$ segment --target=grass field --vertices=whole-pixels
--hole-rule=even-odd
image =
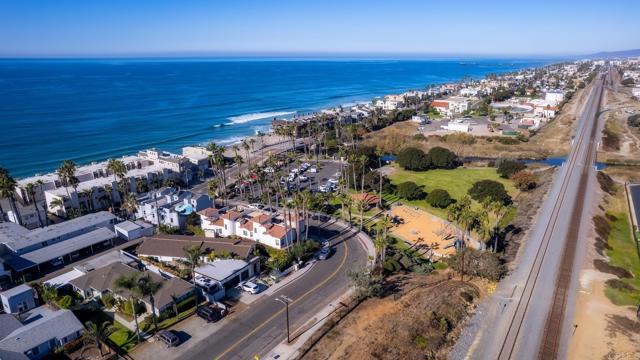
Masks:
[[[113,323],[113,327],[115,330],[108,338],[116,345],[122,349],[127,352],[137,344],[137,339],[135,333],[128,329],[117,321]]]
[[[609,259],[609,263],[614,266],[623,268],[633,273],[634,277],[625,279],[620,280],[636,290],[615,288],[609,285],[606,286],[605,291],[606,296],[616,305],[631,305],[636,306],[640,301],[640,259],[636,245],[631,233],[628,218],[626,212],[612,212],[608,214],[615,216],[616,220],[611,222],[611,231],[608,239],[608,243],[612,248],[606,252]]]
[[[503,184],[512,197],[516,196],[517,191],[510,181],[499,177],[494,168],[459,168],[451,170],[433,170],[418,172],[404,170],[394,164],[394,170],[390,176],[391,183],[397,184],[407,181],[411,181],[422,186],[427,193],[438,188],[443,189],[448,191],[452,198],[458,200],[467,194],[468,191],[475,182],[488,179],[497,181]],[[431,207],[425,200],[419,200],[413,201],[401,200],[401,202],[422,208],[439,217],[446,219],[446,210]]]

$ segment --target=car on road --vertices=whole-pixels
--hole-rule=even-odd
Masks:
[[[317,255],[318,260],[325,260],[329,258],[331,253],[331,248],[329,247],[323,247],[318,253],[318,257]]]
[[[174,347],[179,345],[180,343],[180,339],[175,332],[174,332],[170,330],[161,330],[156,334],[156,338],[161,341],[167,345],[167,347]]]
[[[212,307],[204,306],[199,308],[196,312],[197,316],[209,322],[216,322],[223,318],[227,314],[227,310],[217,307]]]
[[[251,294],[258,294],[260,291],[260,287],[256,284],[253,282],[249,281],[242,283],[241,288],[242,290]]]

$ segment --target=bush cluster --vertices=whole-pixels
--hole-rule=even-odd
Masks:
[[[462,164],[456,154],[445,148],[441,147],[436,147],[432,148],[426,153],[421,150],[414,147],[407,147],[398,152],[397,161],[400,166],[406,170],[417,171],[422,171],[432,169],[454,169]]]
[[[446,208],[450,205],[455,201],[446,190],[442,189],[433,189],[427,196],[426,201],[433,207],[438,208],[442,208],[442,209]]]
[[[413,182],[407,181],[409,182],[404,182],[398,185],[396,191],[396,195],[402,198],[409,200],[417,200],[424,199],[427,195],[422,188],[422,187]]]
[[[511,204],[511,198],[508,194],[503,184],[499,182],[492,180],[482,180],[475,183],[471,187],[468,192],[471,198],[479,202],[482,201],[486,198],[488,198],[492,201],[497,201],[501,202],[506,205]]]
[[[505,178],[509,178],[516,173],[521,171],[525,169],[526,167],[524,164],[516,160],[508,159],[501,159],[496,162],[497,172],[501,177]]]

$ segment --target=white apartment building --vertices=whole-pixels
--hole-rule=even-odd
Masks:
[[[187,191],[181,191],[171,188],[163,188],[156,191],[149,192],[138,199],[139,202],[136,214],[136,218],[141,218],[150,223],[157,225],[161,224],[175,228],[182,229],[186,226],[186,221],[189,215],[207,208],[211,207],[213,203],[209,196],[205,195],[197,195]]]
[[[545,101],[550,105],[556,105],[563,101],[565,95],[564,91],[560,90],[549,90],[545,92]]]
[[[283,225],[284,219],[279,219],[256,210],[252,212],[209,208],[198,213],[201,218],[201,226],[207,237],[231,237],[236,236],[251,240],[279,249],[284,249],[291,245],[296,239],[296,229],[304,230],[304,222],[293,215],[288,228]]]

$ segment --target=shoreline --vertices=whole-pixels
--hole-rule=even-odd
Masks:
[[[396,94],[396,92],[375,95],[372,97],[369,95],[350,99],[345,102],[339,101],[334,102],[328,101],[326,105],[321,105],[316,108],[307,110],[275,111],[268,110],[264,111],[231,116],[226,118],[228,122],[219,124],[211,125],[212,128],[218,128],[242,126],[249,126],[254,122],[277,119],[283,119],[289,121],[298,116],[318,114],[325,110],[334,109],[340,107],[351,107],[369,103],[374,99]],[[215,140],[212,139],[197,143],[184,143],[180,145],[179,149],[190,146],[205,146],[209,143],[216,143],[226,148],[226,153],[230,153],[233,145],[239,144],[250,139],[256,139],[256,145],[261,142],[257,132],[262,130],[254,130],[254,134],[240,135],[232,135],[225,139]],[[159,145],[141,148],[135,151],[103,158],[99,158],[86,162],[77,162],[78,167],[88,166],[92,164],[100,163],[112,158],[117,159],[133,155],[140,151],[147,149],[156,147],[160,150],[164,150],[161,144],[161,140]],[[424,84],[417,89],[423,89],[433,86],[457,83],[460,79],[467,78],[465,82],[478,80],[486,78],[489,73],[481,75],[459,77],[457,80],[449,80],[437,81]],[[537,66],[525,67],[515,70],[509,70],[493,72],[497,75],[503,75],[508,73],[547,66],[556,62],[547,62]],[[23,176],[16,176],[17,181],[23,181],[30,178],[55,173],[55,168],[54,170],[39,172],[33,172],[29,175]],[[266,131],[262,131],[265,135],[265,145],[269,144],[269,140],[280,137],[273,133],[273,129],[271,124],[265,125]],[[401,93],[416,89],[415,87],[411,88],[405,87],[400,90],[395,90]],[[244,158],[246,154],[243,149],[237,153]],[[251,118],[261,114],[267,114],[270,116],[255,118]],[[257,152],[261,149],[256,148],[252,152]]]

